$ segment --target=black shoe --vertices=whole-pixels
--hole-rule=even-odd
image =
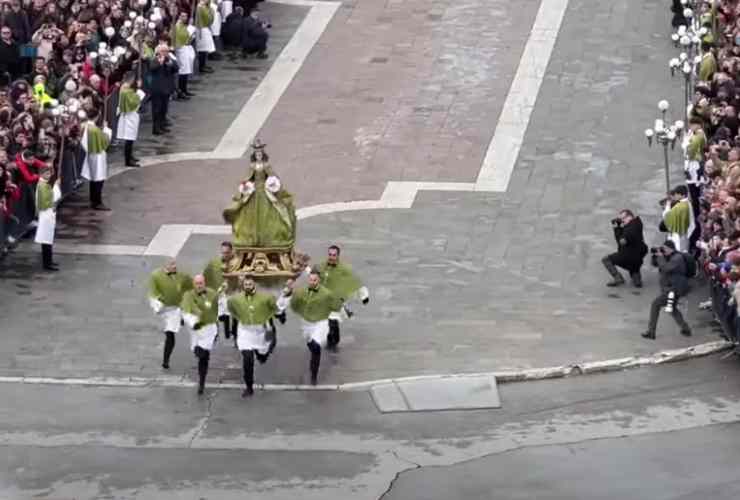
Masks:
[[[243,390],[242,394],[242,398],[244,398],[251,397],[254,393],[253,389],[251,388],[247,388]]]
[[[313,375],[312,374],[310,381],[310,382],[312,386],[316,386],[317,384],[317,376]]]
[[[337,353],[338,351],[338,345],[336,344],[330,344],[332,345],[327,345],[327,350],[333,353]]]
[[[125,166],[128,167],[139,167],[141,166],[139,162],[138,164],[138,161],[131,160],[131,161],[125,163]]]
[[[211,67],[207,66],[202,66],[204,67],[200,68],[200,73],[213,73],[214,71]]]
[[[159,129],[164,133],[168,133],[172,131],[171,130],[169,126],[163,126]]]
[[[683,329],[680,331],[681,335],[688,337],[692,336],[692,333],[690,329]]]
[[[166,370],[169,370],[170,367],[168,362],[163,362],[162,364],[162,368]]]
[[[269,57],[267,53],[265,52],[261,52],[256,55],[257,59],[263,59],[263,60],[268,58]]]
[[[99,204],[92,207],[92,208],[97,211],[111,211],[111,208],[102,203]]]
[[[60,271],[58,270],[60,269],[56,266],[52,264],[51,265],[47,265],[43,266],[43,269],[47,271],[54,272]]]
[[[634,287],[637,288],[642,288],[642,284],[641,273],[637,272],[638,273],[631,273],[630,276]]]
[[[656,339],[655,333],[648,332],[644,332],[644,333],[640,335],[644,338],[654,340]]]
[[[184,95],[188,97],[195,97],[196,95],[196,94],[189,91],[185,91],[187,92],[184,92]]]
[[[134,156],[132,156],[131,159],[132,162],[135,163],[139,163],[140,161],[140,159]]]
[[[154,130],[153,129],[152,135],[157,136],[163,135],[164,133],[164,132],[158,129]]]
[[[204,387],[203,385],[199,385],[197,393],[198,395],[202,395],[204,392]]]
[[[175,98],[176,100],[185,101],[190,99],[190,97],[183,93],[178,93],[176,98]]]
[[[609,282],[605,285],[608,287],[617,287],[623,285],[625,282],[624,278],[620,275],[618,273],[618,275],[614,277],[612,281]]]

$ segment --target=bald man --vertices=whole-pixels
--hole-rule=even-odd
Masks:
[[[215,290],[206,287],[206,279],[201,273],[193,277],[193,289],[186,292],[183,296],[180,308],[182,312],[184,321],[191,331],[191,349],[198,360],[198,371],[199,377],[198,394],[202,395],[204,391],[210,356],[218,331],[218,294]]]
[[[183,296],[192,286],[192,279],[185,273],[178,272],[176,261],[172,260],[166,263],[164,267],[154,271],[149,278],[149,289],[148,293],[150,305],[155,314],[162,318],[165,338],[162,368],[169,369],[169,360],[175,345],[175,335],[180,329],[182,322],[182,315],[180,307]]]

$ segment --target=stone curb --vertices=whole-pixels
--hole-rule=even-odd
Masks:
[[[635,356],[549,367],[511,371],[412,376],[339,384],[311,385],[295,384],[255,384],[256,389],[268,391],[340,391],[351,392],[368,390],[373,386],[414,381],[448,379],[446,378],[494,377],[498,383],[524,382],[600,373],[675,362],[701,357],[731,349],[734,343],[726,341],[715,341],[678,349],[660,351],[650,356]],[[180,377],[169,376],[148,378],[142,377],[116,378],[110,377],[70,378],[0,376],[0,383],[13,383],[41,385],[94,386],[117,387],[161,387],[194,388],[197,383]],[[242,389],[242,384],[236,383],[209,384],[209,389]]]

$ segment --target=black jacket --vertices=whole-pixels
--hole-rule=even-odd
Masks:
[[[648,251],[648,249],[644,241],[643,226],[641,219],[636,217],[626,225],[614,227],[614,235],[619,247],[617,253],[621,260],[634,264],[641,264]]]
[[[165,95],[172,94],[175,90],[175,81],[174,77],[177,73],[179,68],[176,62],[170,57],[166,58],[164,64],[160,64],[156,57],[151,61],[149,70],[151,75],[150,90],[152,94]]]
[[[684,295],[688,292],[689,285],[687,274],[687,268],[685,258],[680,252],[674,251],[668,258],[658,254],[656,259],[660,274],[660,284],[663,292],[675,291],[679,296]]]
[[[14,42],[7,44],[0,40],[0,73],[8,72],[11,76],[11,80],[13,80],[19,76],[20,66],[19,46]]]
[[[222,39],[225,45],[232,47],[241,47],[244,28],[244,16],[236,12],[232,12],[227,18],[221,32]]]

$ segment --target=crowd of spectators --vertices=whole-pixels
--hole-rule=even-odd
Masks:
[[[242,49],[245,55],[252,54],[265,57],[267,23],[254,15],[257,0],[0,0],[0,251],[7,252],[34,214],[34,192],[40,169],[47,165],[55,167],[55,175],[61,175],[63,160],[79,161],[80,126],[89,116],[97,116],[100,124],[115,128],[115,95],[123,81],[134,81],[149,95],[158,54],[174,44],[175,23],[184,12],[190,24],[196,24],[196,10],[202,5],[210,8],[214,15],[212,28],[218,49],[222,45],[218,38],[222,21],[228,30],[228,43]],[[78,180],[62,179],[67,191],[74,188]],[[176,95],[174,84],[167,99]]]
[[[696,65],[693,78],[693,93],[688,104],[688,130],[684,140],[686,177],[694,213],[700,232],[695,234],[693,249],[701,258],[704,271],[710,282],[711,300],[704,303],[703,307],[712,307],[716,318],[722,325],[725,337],[737,343],[740,337],[740,121],[737,114],[740,107],[740,0],[698,0],[694,2],[675,0],[673,4],[673,25],[678,28],[696,23],[693,30],[701,35],[694,57]]]

